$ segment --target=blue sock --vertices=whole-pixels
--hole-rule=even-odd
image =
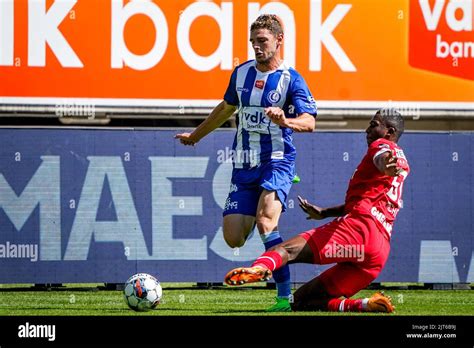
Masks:
[[[273,272],[273,277],[276,283],[277,289],[277,297],[283,297],[288,298],[291,294],[290,270],[288,265],[286,265]],[[263,242],[266,250],[267,250],[274,246],[283,242],[283,241],[278,231],[272,231],[272,232],[260,235]]]

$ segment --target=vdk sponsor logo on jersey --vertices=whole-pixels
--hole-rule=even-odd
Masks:
[[[268,131],[268,128],[270,121],[265,115],[262,108],[258,108],[251,107],[245,108],[242,112],[242,116],[243,126],[246,130],[257,131]]]

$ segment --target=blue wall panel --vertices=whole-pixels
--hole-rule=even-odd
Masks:
[[[1,129],[0,135],[0,283],[122,282],[135,272],[150,272],[165,281],[220,282],[227,271],[235,266],[248,264],[264,250],[257,232],[242,249],[229,249],[222,240],[221,223],[222,206],[228,193],[231,164],[221,160],[231,147],[234,131],[218,131],[204,139],[195,147],[184,147],[172,138],[176,131],[119,130],[36,129]],[[404,186],[404,205],[395,224],[389,261],[377,281],[438,282],[474,282],[473,247],[474,184],[473,133],[407,133],[400,142],[413,169]],[[358,132],[342,133],[295,134],[295,143],[298,149],[297,170],[302,182],[293,186],[289,199],[289,210],[282,216],[280,229],[285,239],[325,222],[307,221],[297,205],[297,194],[323,206],[335,205],[343,202],[348,181],[367,148],[364,135]],[[293,281],[305,282],[328,267],[308,265],[292,265]]]

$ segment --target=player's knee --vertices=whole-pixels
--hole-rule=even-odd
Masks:
[[[290,304],[292,311],[298,312],[311,311],[327,311],[328,301],[327,299],[319,299],[312,301],[304,301],[300,299],[301,300],[294,300]]]
[[[295,299],[295,297],[293,296],[290,302],[290,304],[292,311],[302,311],[304,310],[303,301],[302,303],[301,299]]]
[[[321,294],[315,294],[301,293],[295,292],[290,303],[290,305],[293,311],[314,311],[327,310],[327,305],[330,297],[325,296],[321,296]]]
[[[242,237],[244,236],[241,236],[233,234],[225,234],[224,232],[224,239],[228,246],[232,248],[236,248],[241,247],[245,244],[245,238]]]
[[[256,224],[258,229],[260,233],[264,233],[269,232],[274,230],[277,225],[274,220],[266,217],[257,217]]]
[[[233,248],[237,248],[241,247],[245,244],[245,240],[241,239],[242,240],[234,239],[225,239],[226,242],[229,247]]]
[[[290,303],[291,307],[293,311],[303,311],[307,310],[308,304],[310,301],[310,297],[305,294],[301,293],[300,291],[296,291],[292,296]]]

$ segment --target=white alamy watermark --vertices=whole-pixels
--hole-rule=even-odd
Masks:
[[[50,341],[55,341],[55,325],[37,325],[27,322],[23,325],[19,325],[18,330],[18,338],[46,338]]]
[[[23,258],[30,259],[31,262],[36,262],[38,259],[38,244],[16,244],[6,241],[6,244],[0,244],[0,258]]]
[[[94,119],[96,114],[95,105],[93,104],[88,104],[66,103],[60,103],[55,105],[55,112],[56,116],[61,117],[85,117],[89,119]]]
[[[344,245],[334,242],[331,244],[327,244],[324,249],[324,255],[328,258],[344,258],[355,259],[360,262],[364,261],[365,258],[364,253],[365,248],[363,244],[352,244]]]
[[[383,107],[391,110],[392,109],[397,111],[404,117],[412,117],[414,121],[420,118],[420,104],[411,102],[412,103],[398,102],[397,102],[390,100],[385,104],[384,103]]]
[[[217,151],[217,162],[220,163],[241,163],[241,164],[245,163],[256,164],[258,161],[258,155],[257,151],[249,149],[250,150],[234,150],[227,147]]]

